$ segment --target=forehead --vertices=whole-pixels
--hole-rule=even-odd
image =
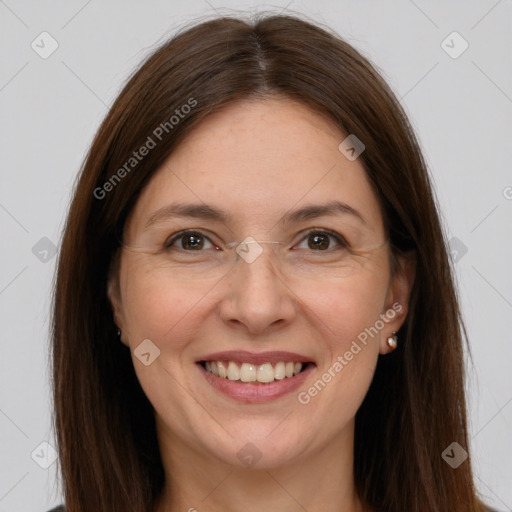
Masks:
[[[383,228],[378,201],[367,177],[361,158],[350,161],[339,151],[338,146],[347,135],[332,122],[298,102],[277,97],[255,100],[245,100],[230,104],[204,120],[178,146],[152,178],[138,200],[133,213],[134,228],[141,229],[153,212],[174,202],[203,203],[215,206],[230,213],[234,222],[263,226],[276,221],[286,212],[307,204],[318,204],[341,200],[361,212],[376,232]]]

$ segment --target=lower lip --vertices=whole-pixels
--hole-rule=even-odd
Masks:
[[[275,381],[271,383],[244,383],[240,381],[233,381],[226,378],[219,377],[206,370],[200,363],[196,363],[202,373],[208,382],[219,391],[232,398],[241,402],[252,403],[260,403],[274,400],[294,391],[305,381],[316,365],[309,363],[304,371],[295,376]]]

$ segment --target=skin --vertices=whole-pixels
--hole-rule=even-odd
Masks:
[[[354,257],[351,275],[320,275],[313,279],[282,274],[266,243],[264,252],[252,263],[241,262],[221,278],[190,279],[167,264],[164,256],[142,251],[122,251],[118,267],[109,284],[109,295],[123,343],[131,348],[136,374],[154,409],[166,483],[156,512],[174,512],[191,510],[259,512],[263,510],[355,512],[365,510],[355,491],[352,471],[355,415],[371,383],[379,354],[391,352],[385,340],[404,323],[415,266],[404,259],[401,270],[391,277],[389,262],[389,246]],[[361,245],[386,239],[379,203],[365,173],[361,158],[351,162],[337,148],[346,136],[335,125],[299,103],[275,95],[262,100],[242,100],[205,119],[177,148],[144,189],[126,224],[125,242],[129,245],[160,247],[170,235],[186,228],[208,230],[219,241],[242,241],[247,235],[259,240],[296,241],[306,251],[309,246],[296,234],[311,227],[330,229]],[[241,403],[216,391],[196,368],[195,360],[214,351],[242,349],[254,352],[284,350],[307,355],[317,365],[300,391],[306,390],[344,354],[362,331],[376,322],[395,302],[403,306],[349,363],[307,404],[299,403],[296,391],[264,404]],[[198,219],[173,219],[145,231],[144,224],[154,211],[176,201],[204,202],[231,212],[234,220],[227,224]],[[361,212],[369,226],[365,227],[350,215],[326,216],[283,227],[277,224],[284,212],[312,203],[323,203],[339,199]],[[161,354],[147,367],[132,353],[144,339],[151,339]],[[262,458],[249,468],[236,455],[247,442],[255,444]]]

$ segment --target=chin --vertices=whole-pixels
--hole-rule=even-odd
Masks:
[[[295,435],[290,435],[290,429],[286,428],[282,433],[272,432],[280,422],[272,421],[272,428],[267,425],[259,429],[252,425],[246,429],[240,428],[230,433],[233,437],[225,436],[223,443],[210,440],[204,444],[209,445],[212,455],[226,464],[239,468],[254,469],[272,469],[293,463],[303,452],[310,443],[305,436]]]

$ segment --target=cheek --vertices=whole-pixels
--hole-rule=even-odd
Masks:
[[[205,295],[205,290],[191,289],[181,283],[173,283],[160,272],[146,268],[139,263],[129,263],[120,271],[127,339],[131,348],[133,364],[139,381],[146,395],[159,413],[174,418],[182,418],[177,422],[184,421],[181,407],[175,404],[186,404],[190,397],[185,393],[181,396],[182,386],[176,384],[171,376],[180,374],[182,379],[184,350],[193,338],[198,323],[193,317],[201,306],[200,297]],[[150,340],[158,347],[159,355],[147,367],[138,360],[137,349],[144,340]],[[152,358],[154,353],[149,349]]]
[[[121,275],[121,282],[123,298],[123,306],[127,327],[127,331],[134,340],[149,338],[157,342],[166,339],[170,332],[174,331],[173,340],[186,323],[186,316],[196,307],[206,291],[204,286],[194,285],[189,286],[185,283],[178,283],[167,278],[160,272],[145,268],[141,265],[132,264],[125,267]]]
[[[361,332],[374,325],[379,318],[385,301],[387,288],[386,274],[379,272],[369,272],[317,287],[313,285],[298,294],[303,302],[323,326],[329,339],[335,339],[333,343],[341,348]]]
[[[350,279],[328,288],[324,288],[323,292],[310,290],[310,301],[305,303],[310,305],[309,322],[314,322],[323,348],[319,353],[323,353],[316,378],[309,388],[300,389],[299,402],[314,412],[313,416],[330,418],[329,429],[335,431],[343,426],[355,415],[363,400],[371,383],[377,362],[381,332],[375,326],[379,320],[386,290],[385,282],[380,279],[358,276],[358,278]]]

